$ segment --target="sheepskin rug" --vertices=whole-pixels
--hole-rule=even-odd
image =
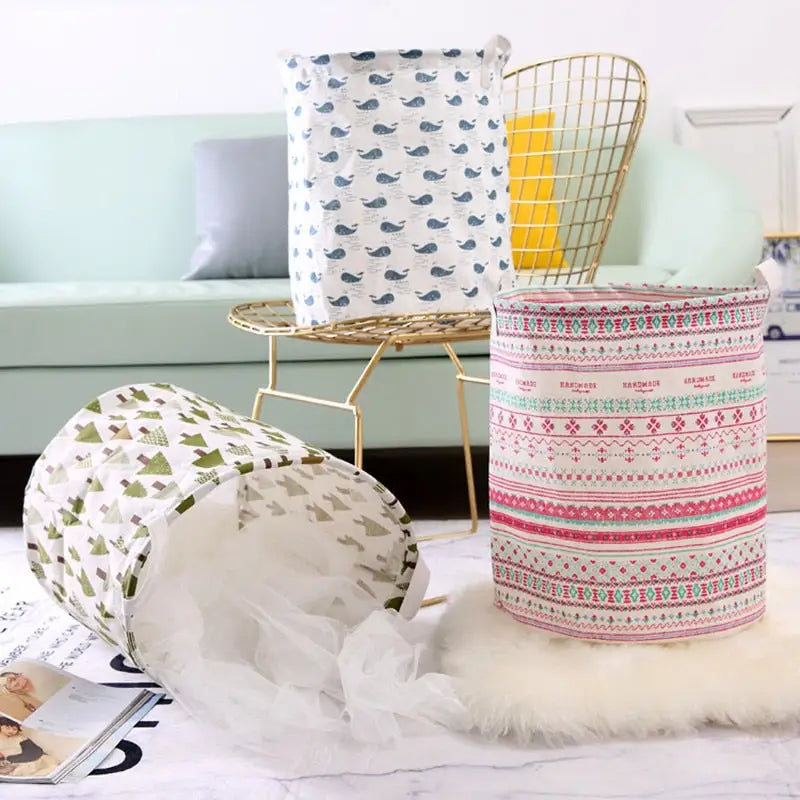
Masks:
[[[510,736],[521,742],[544,741],[563,743],[614,737],[643,737],[655,734],[684,734],[704,725],[736,726],[751,729],[773,724],[788,725],[800,720],[800,568],[770,567],[768,574],[766,615],[757,623],[725,636],[666,644],[603,644],[558,637],[521,623],[493,605],[493,583],[474,584],[450,601],[436,632],[436,649],[440,670],[456,679],[458,693],[468,709],[475,727],[487,738]]]

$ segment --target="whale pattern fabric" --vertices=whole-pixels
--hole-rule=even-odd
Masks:
[[[513,287],[514,275],[511,265],[507,143],[502,101],[502,72],[510,51],[496,38],[483,49],[410,50],[285,57],[282,68],[288,123],[289,189],[289,260],[293,305],[298,325],[313,325],[378,315],[449,311],[488,310],[495,292]]]

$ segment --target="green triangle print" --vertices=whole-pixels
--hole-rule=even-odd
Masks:
[[[157,452],[150,460],[139,472],[140,475],[173,475],[172,470],[168,461],[162,452]]]
[[[173,393],[175,393],[175,389],[172,385],[164,383],[155,383],[151,384],[156,388]]]
[[[186,434],[182,434],[183,437],[180,444],[189,446],[205,448],[208,446],[202,434],[198,433],[193,435]]]
[[[192,414],[203,419],[208,420],[210,419],[208,413],[202,409],[196,408],[191,408],[190,410]]]
[[[122,521],[122,517],[119,510],[118,501],[115,500],[104,516],[102,521],[107,524],[120,524]]]
[[[126,488],[123,493],[126,496],[140,498],[147,496],[147,491],[140,481],[137,480]]]
[[[91,412],[99,414],[101,413],[101,408],[100,404],[99,399],[95,398],[95,399],[85,406],[84,405],[84,409]]]
[[[101,443],[102,439],[99,434],[94,423],[91,422],[80,430],[75,439],[75,441],[89,443]]]
[[[91,455],[87,454],[86,456],[80,457],[75,460],[74,467],[77,469],[87,469],[92,468],[93,464]]]
[[[79,580],[82,590],[85,596],[90,597],[94,597],[95,595],[94,589],[92,587],[88,577],[85,571],[81,569]]]
[[[137,419],[157,419],[159,420],[163,418],[160,412],[156,410],[141,410],[137,415]]]
[[[39,558],[41,564],[51,564],[52,562],[47,552],[40,542],[37,541],[37,547]]]
[[[124,450],[120,447],[107,457],[104,463],[108,465],[124,466],[129,465],[130,461]]]
[[[197,425],[200,423],[197,420],[181,412],[179,415],[179,419],[183,422],[188,424]]]
[[[101,492],[105,490],[101,483],[99,479],[96,477],[92,479],[92,480],[86,492]]]
[[[140,437],[139,441],[146,444],[150,444],[159,447],[169,447],[169,440],[163,428],[159,426],[158,428]]]
[[[192,462],[192,465],[203,468],[212,468],[224,464],[224,460],[218,448],[204,455]]]
[[[55,540],[64,538],[63,536],[55,526],[52,522],[48,527],[47,532],[47,538]]]
[[[106,543],[102,535],[98,535],[94,542],[90,552],[91,555],[108,555],[109,553]]]
[[[66,527],[80,524],[80,520],[73,514],[70,511],[64,510],[62,512],[62,525]]]
[[[138,389],[134,389],[131,393],[134,398],[142,402],[149,402],[150,399],[144,390]]]
[[[34,506],[30,506],[27,515],[27,524],[35,524],[43,522],[43,520],[41,516]]]
[[[156,493],[153,497],[160,500],[167,499],[171,497],[180,496],[180,489],[177,484],[173,481]]]

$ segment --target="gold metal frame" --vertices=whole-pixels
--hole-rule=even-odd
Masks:
[[[504,78],[504,100],[512,138],[528,134],[521,167],[515,180],[512,174],[511,215],[512,226],[526,229],[522,246],[512,248],[518,285],[593,281],[644,119],[646,104],[646,81],[641,67],[629,58],[607,53],[587,53],[532,64],[515,69]],[[233,308],[228,318],[231,325],[269,338],[268,384],[257,390],[252,416],[259,417],[264,397],[280,398],[352,412],[354,419],[354,464],[363,467],[363,414],[357,398],[388,349],[425,344],[442,345],[455,369],[470,519],[469,530],[420,537],[421,541],[472,534],[478,530],[478,516],[464,384],[488,385],[488,379],[468,375],[453,345],[489,339],[491,321],[489,311],[377,316],[306,327],[296,326],[291,300],[248,303]],[[369,345],[375,349],[355,384],[342,402],[279,390],[278,385],[278,339],[284,337],[343,344]],[[547,114],[546,124],[523,125],[525,118]],[[424,606],[444,601],[445,597],[426,599]],[[525,258],[534,258],[536,267],[524,268]]]

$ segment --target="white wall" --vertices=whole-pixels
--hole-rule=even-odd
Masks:
[[[494,31],[508,35],[514,47],[512,65],[577,51],[614,50],[637,59],[648,73],[651,99],[647,125],[651,131],[673,136],[676,107],[791,105],[800,98],[800,70],[796,43],[800,26],[800,0],[443,0],[110,0],[0,0],[0,123],[21,120],[174,113],[281,110],[282,104],[274,54],[285,47],[301,52],[409,47],[478,45]]]

